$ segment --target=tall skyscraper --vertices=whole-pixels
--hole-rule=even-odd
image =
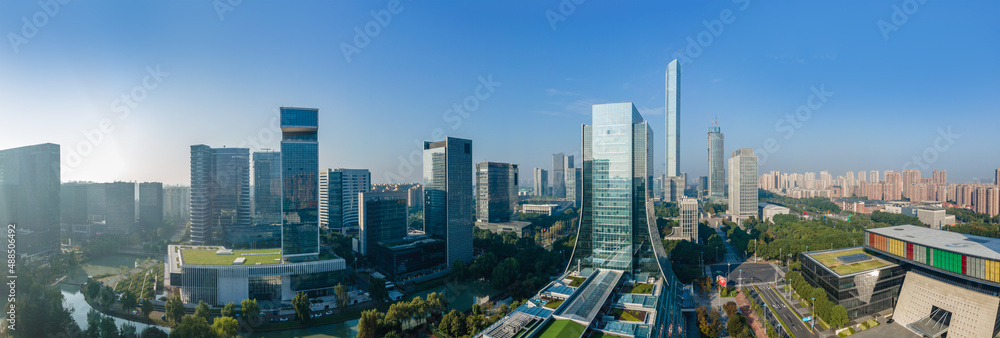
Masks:
[[[725,167],[724,136],[719,126],[713,126],[708,129],[708,157],[709,179],[709,187],[708,189],[710,196],[721,197],[725,197],[725,188],[726,180]]]
[[[519,183],[518,164],[494,162],[481,162],[476,165],[477,178],[476,183],[476,221],[481,222],[509,222],[517,210]]]
[[[175,226],[184,226],[190,219],[190,198],[191,192],[189,186],[169,186],[164,188],[164,218],[174,220]]]
[[[876,183],[880,182],[880,178],[879,173],[881,173],[877,170],[871,170],[869,174],[870,174],[870,182],[872,183]]]
[[[552,196],[558,198],[566,198],[566,180],[565,173],[567,166],[572,168],[572,164],[567,164],[567,162],[572,160],[571,156],[567,158],[564,153],[557,153],[553,155],[552,184]]]
[[[534,173],[534,188],[533,186],[535,196],[548,196],[548,171],[544,169],[539,168],[535,168]]]
[[[709,180],[708,176],[700,176],[698,179],[698,197],[704,197],[708,196],[709,186]]]
[[[282,259],[290,261],[304,260],[316,258],[319,253],[319,243],[318,178],[319,174],[318,163],[318,108],[297,108],[281,107],[280,112],[280,122],[282,133],[281,150],[282,208]]]
[[[580,207],[582,200],[582,168],[568,168],[566,172],[567,192],[567,200],[574,201],[574,207]]]
[[[668,64],[666,74],[666,97],[665,101],[666,119],[666,175],[669,177],[679,176],[681,172],[680,167],[680,128],[681,112],[680,108],[681,102],[681,92],[680,88],[681,72],[679,60],[673,60]]]
[[[46,143],[3,150],[0,150],[0,225],[7,227],[13,223],[16,234],[16,254],[21,257],[53,253],[59,251],[60,235],[60,146],[56,144]]]
[[[253,153],[254,189],[254,223],[260,225],[277,225],[281,223],[281,161],[280,152],[274,151],[259,151]]]
[[[469,264],[472,259],[473,197],[472,160],[472,140],[448,137],[444,140],[436,142],[424,142],[423,172],[425,200],[424,215],[424,225],[426,234],[446,241],[446,261],[449,266],[457,259]]]
[[[698,243],[699,238],[698,215],[698,203],[696,199],[690,198],[684,198],[679,203],[679,210],[680,236],[685,238],[694,243]]]
[[[104,183],[106,200],[106,207],[105,220],[108,233],[116,236],[127,237],[136,231],[136,213],[135,184],[132,182],[116,182],[112,183]]]
[[[999,168],[995,170],[995,174],[994,185],[1000,185],[1000,168]]]
[[[215,240],[214,232],[221,232],[223,228],[232,225],[249,225],[251,221],[249,163],[249,148],[212,148],[206,145],[192,145],[191,150],[191,183],[190,210],[191,222],[190,241],[195,244],[206,244]]]
[[[674,276],[660,240],[662,236],[655,225],[651,185],[653,173],[653,137],[651,129],[631,102],[593,105],[593,124],[583,126],[583,203],[576,243],[568,270],[595,268],[603,270],[611,276],[622,273],[628,273],[634,276],[648,276],[647,282],[652,281],[662,291],[657,292],[650,326],[643,326],[650,331],[649,337],[665,336],[666,331],[683,324],[679,309],[679,283]],[[591,312],[590,308],[601,308],[602,298],[587,301],[591,305],[570,305],[568,311],[581,306],[588,310],[574,313]],[[581,320],[588,320],[594,316],[581,315]],[[616,287],[612,283],[608,288]]]
[[[387,191],[385,192],[365,192],[359,193],[359,207],[358,211],[359,231],[359,252],[363,255],[368,255],[370,251],[373,251],[378,242],[388,243],[403,239],[407,234],[407,191]]]
[[[369,169],[329,169],[320,173],[319,211],[320,215],[320,226],[343,233],[355,230],[359,225],[359,213],[360,203],[359,194],[371,191],[371,175]]]
[[[143,229],[147,231],[155,231],[164,224],[164,205],[163,201],[164,195],[163,184],[158,182],[145,182],[138,184],[139,191],[138,214],[138,222]]]
[[[758,211],[758,158],[753,152],[753,148],[741,148],[733,153],[728,162],[729,166],[729,200],[728,213],[732,216],[733,220],[742,226],[742,222],[748,219],[752,216],[756,216]]]

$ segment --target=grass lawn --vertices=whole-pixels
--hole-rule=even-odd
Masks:
[[[233,261],[241,256],[247,259],[242,265],[255,265],[256,263],[267,264],[275,264],[280,262],[274,259],[280,259],[280,249],[263,249],[261,250],[233,250],[233,255],[216,255],[214,250],[182,250],[184,264],[201,265],[232,265]],[[267,255],[250,255],[244,256],[241,254],[261,254],[264,253],[270,253]]]
[[[573,287],[579,287],[586,279],[581,277],[577,277],[572,276],[568,277],[567,278],[571,280],[571,281],[568,286]]]
[[[857,263],[845,265],[836,259],[838,257],[855,254],[864,253],[864,249],[856,249],[852,250],[814,255],[810,256],[829,268],[841,275],[853,273],[881,267],[887,265],[884,262],[874,259]]]
[[[544,305],[546,308],[555,309],[565,301],[563,300],[558,300],[554,301],[551,301],[549,302]]]
[[[652,294],[653,285],[644,283],[635,283],[630,287],[628,286],[624,287],[622,292],[628,293],[639,294]]]
[[[540,338],[579,338],[586,329],[584,326],[569,320],[556,320],[547,325],[547,327],[541,332]]]
[[[849,328],[845,330],[844,330],[837,334],[841,337],[846,337],[855,333],[855,331],[853,328]]]
[[[869,328],[874,327],[879,325],[881,324],[873,319],[871,319],[867,321],[867,325]]]
[[[610,314],[614,316],[616,320],[628,321],[639,322],[644,322],[646,317],[646,313],[641,311],[626,310],[614,308],[610,310]]]

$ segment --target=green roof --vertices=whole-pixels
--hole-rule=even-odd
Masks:
[[[811,257],[828,268],[841,275],[845,275],[867,270],[878,268],[889,265],[889,264],[880,259],[873,257],[867,253],[861,248],[844,251],[839,251],[817,254],[810,254]],[[851,264],[844,264],[836,258],[854,254],[863,254],[872,258],[869,260]]]
[[[571,320],[556,320],[548,325],[542,332],[540,336],[542,338],[579,338],[587,328]]]
[[[279,249],[241,250],[233,250],[233,254],[229,255],[217,255],[215,249],[209,250],[184,249],[180,250],[183,258],[183,263],[187,265],[233,265],[233,261],[240,257],[246,258],[246,261],[241,265],[272,264],[280,263],[281,254]],[[245,254],[256,254],[254,255],[243,255]]]

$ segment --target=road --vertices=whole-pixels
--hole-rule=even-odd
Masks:
[[[792,326],[788,329],[797,337],[816,337],[816,335],[809,331],[805,323],[793,313],[793,309],[790,310],[770,286],[762,285],[758,287],[761,295],[774,307],[773,309],[785,324]]]

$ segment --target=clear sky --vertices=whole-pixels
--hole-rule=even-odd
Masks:
[[[2,1],[0,9],[0,149],[47,142],[62,144],[63,180],[189,182],[189,145],[279,148],[272,121],[280,105],[320,108],[320,168],[370,168],[376,183],[392,177],[419,181],[419,142],[451,136],[473,139],[475,161],[519,162],[525,186],[534,167],[551,168],[551,153],[580,154],[580,124],[589,124],[591,104],[630,101],[640,109],[655,133],[657,174],[664,170],[664,75],[667,62],[682,56],[681,168],[692,179],[707,174],[706,128],[715,117],[726,136],[726,152],[749,146],[767,154],[759,169],[800,172],[828,170],[836,176],[847,171],[921,169],[926,177],[934,169],[947,169],[950,182],[989,178],[1000,163],[1000,19],[1000,1],[650,1],[646,2],[580,1],[343,1],[221,1],[70,1],[64,4],[53,0],[45,7],[34,1]],[[455,104],[473,108],[454,111]]]

